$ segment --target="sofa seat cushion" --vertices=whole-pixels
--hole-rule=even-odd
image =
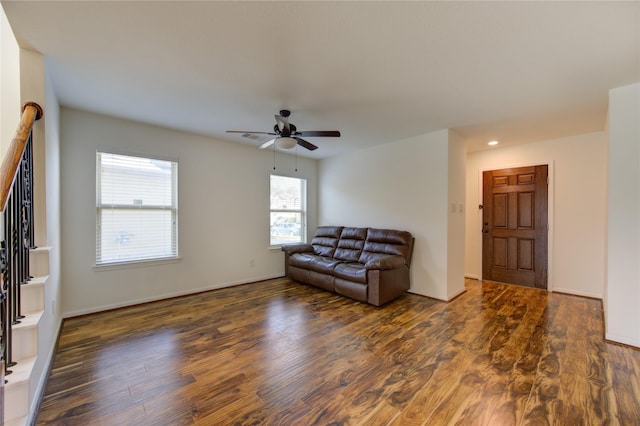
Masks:
[[[360,283],[365,284],[367,283],[367,271],[363,264],[353,262],[351,263],[341,263],[335,266],[334,275],[338,278],[346,280]]]
[[[308,265],[309,269],[320,273],[329,274],[333,275],[335,267],[342,261],[335,259],[327,257],[316,256],[312,258]]]
[[[295,253],[290,255],[289,260],[289,265],[305,269],[309,269],[309,265],[312,260],[321,256],[311,253]]]

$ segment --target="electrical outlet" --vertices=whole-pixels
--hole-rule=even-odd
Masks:
[[[255,259],[251,259],[249,263],[249,266],[253,268],[254,266],[255,268]]]

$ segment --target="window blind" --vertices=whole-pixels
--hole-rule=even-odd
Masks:
[[[96,255],[96,265],[104,264],[140,261],[177,257],[177,177],[178,163],[170,161],[101,152],[97,152],[97,172]]]
[[[306,241],[306,234],[305,230],[306,220],[306,180],[304,179],[273,175],[270,175],[270,231],[271,235],[270,244],[275,245],[290,243],[302,242]]]

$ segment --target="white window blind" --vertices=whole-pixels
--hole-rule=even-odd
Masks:
[[[272,175],[270,176],[270,245],[277,245],[300,242],[306,242],[306,180],[304,179]]]
[[[126,262],[144,261],[177,257],[177,179],[178,163],[171,161],[99,152],[97,152],[97,163],[96,265]]]

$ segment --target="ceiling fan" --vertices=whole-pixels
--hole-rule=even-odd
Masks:
[[[268,147],[275,143],[280,149],[291,149],[298,145],[312,151],[319,147],[301,138],[304,137],[340,137],[340,131],[298,131],[295,125],[289,122],[288,116],[292,113],[288,110],[280,110],[279,115],[275,115],[276,123],[273,128],[273,132],[245,131],[236,131],[228,130],[227,133],[241,133],[245,136],[250,137],[253,135],[269,135],[274,137],[257,148],[263,149]]]

